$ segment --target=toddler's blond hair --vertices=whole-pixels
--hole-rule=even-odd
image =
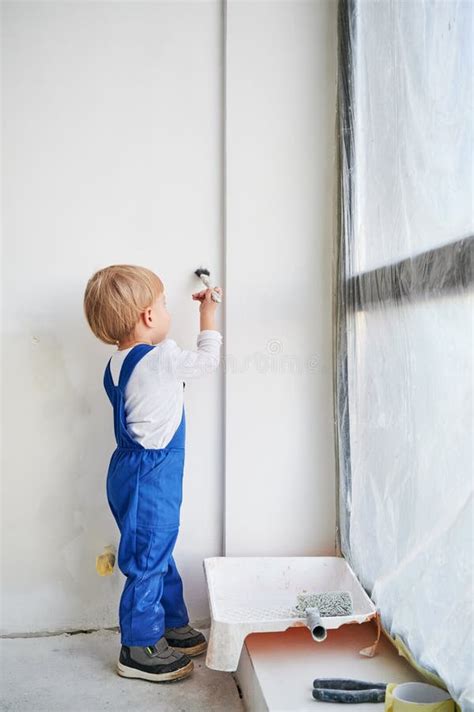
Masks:
[[[163,284],[157,275],[149,269],[132,265],[111,265],[96,272],[89,280],[86,287],[84,297],[84,309],[87,320],[92,331],[100,340],[108,344],[116,344],[130,337],[139,319],[141,313],[150,306],[164,291]]]

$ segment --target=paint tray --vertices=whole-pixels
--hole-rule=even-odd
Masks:
[[[345,624],[366,622],[376,618],[376,609],[344,558],[336,557],[212,557],[204,559],[203,565],[207,584],[211,618],[211,625],[206,658],[206,666],[214,670],[233,671],[237,669],[242,647],[246,636],[251,633],[284,631],[291,627],[304,626],[306,619],[294,612],[297,601],[297,593],[310,593],[342,590],[351,592],[354,612],[350,616],[324,617],[324,624],[327,629],[336,629]]]

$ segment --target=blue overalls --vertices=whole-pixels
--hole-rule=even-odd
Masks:
[[[158,449],[147,449],[133,439],[127,431],[124,398],[125,389],[134,367],[153,346],[145,344],[136,344],[127,355],[122,365],[117,387],[113,384],[109,359],[104,376],[104,385],[114,410],[114,429],[117,446],[111,457],[107,477],[107,496],[110,507],[121,533],[118,555],[118,567],[127,578],[121,598],[119,612],[122,645],[143,646],[154,645],[164,634],[165,628],[184,626],[190,622],[184,600],[182,581],[172,554],[179,530],[185,448],[185,416],[184,405],[180,425],[166,447]]]

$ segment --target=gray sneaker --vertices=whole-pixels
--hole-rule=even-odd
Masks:
[[[182,679],[190,675],[195,665],[188,656],[170,648],[165,638],[163,636],[154,646],[138,647],[122,645],[117,670],[118,674],[124,677],[141,679],[156,682],[170,682]]]
[[[190,657],[198,655],[207,650],[207,641],[203,634],[187,624],[181,627],[175,628],[166,628],[164,636],[170,646],[176,650],[184,653]]]

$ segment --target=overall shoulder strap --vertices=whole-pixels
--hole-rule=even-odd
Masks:
[[[134,368],[141,359],[150,351],[155,348],[153,345],[147,344],[138,344],[134,346],[126,357],[121,367],[118,386],[123,393]]]
[[[114,399],[115,385],[114,385],[111,373],[110,366],[111,359],[109,359],[104,373],[103,382],[104,387],[111,403],[114,405]]]

